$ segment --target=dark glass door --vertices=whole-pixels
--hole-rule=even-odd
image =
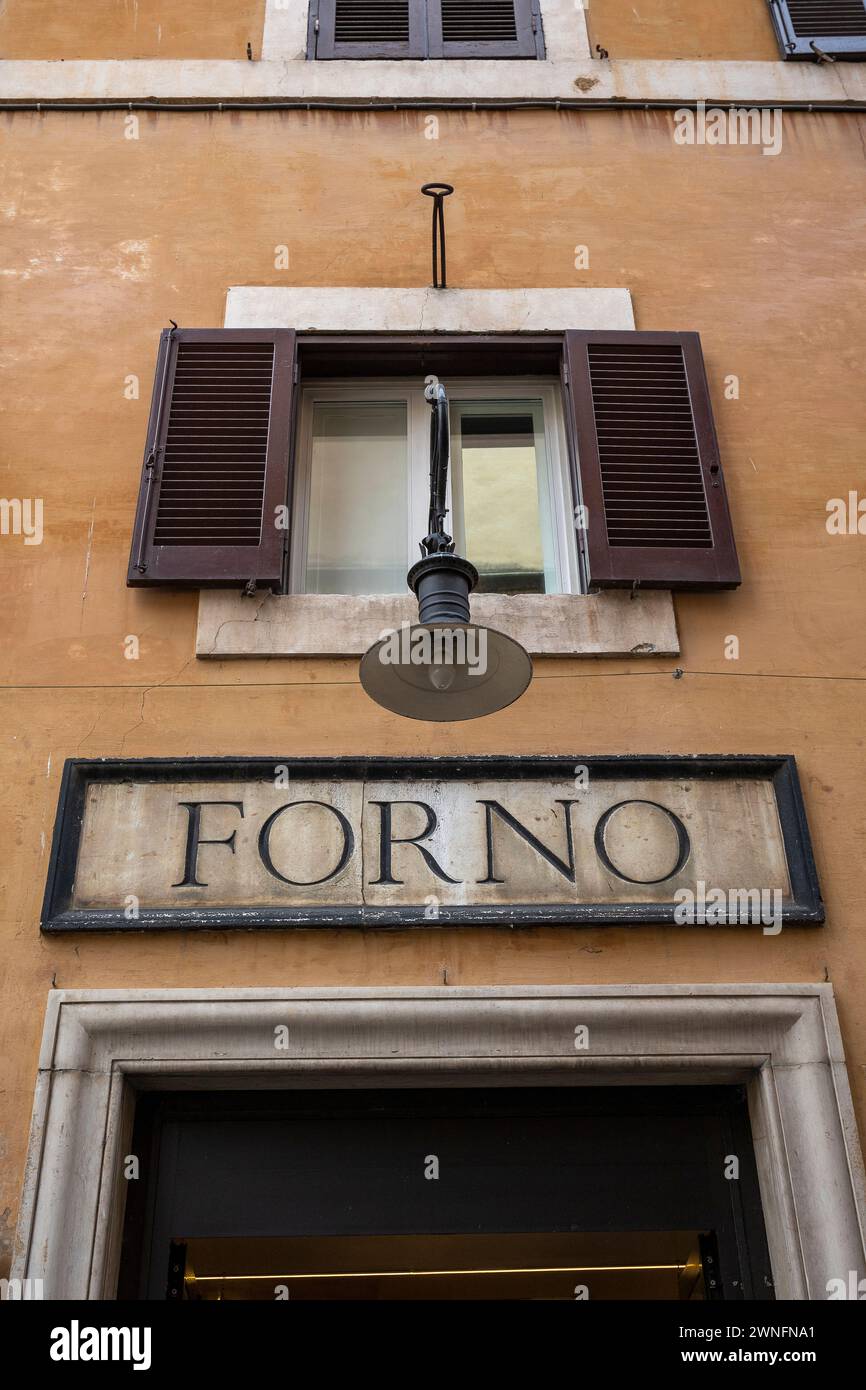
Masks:
[[[465,1089],[141,1095],[132,1150],[142,1158],[141,1181],[129,1186],[119,1297],[154,1299],[711,1299],[772,1298],[772,1286],[744,1092],[741,1087]]]

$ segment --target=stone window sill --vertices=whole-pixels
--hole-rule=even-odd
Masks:
[[[237,592],[206,590],[200,593],[196,649],[198,658],[236,658],[314,656],[329,657],[360,656],[386,630],[417,621],[417,602],[411,594],[386,596],[282,595],[263,593],[248,598]],[[631,595],[627,590],[585,595],[475,595],[472,600],[472,620],[508,634],[535,656],[620,657],[678,655],[679,645],[672,595],[667,591],[646,591]]]

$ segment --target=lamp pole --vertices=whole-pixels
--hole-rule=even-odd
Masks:
[[[382,707],[406,717],[438,722],[467,720],[490,714],[514,702],[529,687],[533,663],[521,645],[501,632],[470,623],[470,595],[478,583],[478,572],[468,560],[456,554],[454,541],[445,529],[450,448],[449,404],[445,387],[435,376],[425,379],[425,396],[431,407],[430,454],[430,498],[428,532],[420,544],[422,558],[409,569],[406,582],[419,601],[419,623],[385,635],[365,653],[360,666],[360,681],[367,694]]]
[[[407,582],[419,600],[419,617],[422,624],[468,624],[470,620],[469,595],[478,583],[478,572],[469,561],[455,554],[454,540],[443,528],[447,511],[447,487],[450,458],[450,428],[449,405],[445,386],[435,377],[428,377],[425,386],[425,397],[431,406],[430,453],[430,502],[427,534],[420,544],[422,558],[408,571]]]

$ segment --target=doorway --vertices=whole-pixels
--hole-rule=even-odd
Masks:
[[[141,1157],[141,1181],[129,1185],[118,1297],[126,1299],[219,1300],[503,1300],[760,1299],[774,1296],[743,1087],[725,1086],[282,1091],[266,1093],[142,1093],[137,1107],[133,1152]]]

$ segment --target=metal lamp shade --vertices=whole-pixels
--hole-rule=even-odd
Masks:
[[[461,625],[469,660],[436,661],[437,633],[441,649],[459,642],[459,625],[442,626],[419,624],[395,634],[395,639],[383,639],[368,650],[360,663],[360,681],[367,694],[381,706],[404,717],[435,722],[463,721],[489,715],[513,703],[525,692],[532,678],[532,661],[520,644],[499,631],[470,624]],[[392,660],[388,649],[396,641],[407,660]],[[421,658],[414,661],[413,652]]]
[[[519,643],[500,632],[470,623],[469,593],[478,581],[477,570],[466,560],[449,552],[427,556],[410,569],[408,581],[418,597],[420,623],[379,640],[363,657],[360,668],[360,680],[367,694],[381,706],[405,717],[434,722],[463,721],[488,715],[511,704],[523,694],[532,679],[532,661]]]

